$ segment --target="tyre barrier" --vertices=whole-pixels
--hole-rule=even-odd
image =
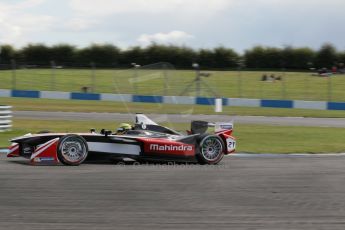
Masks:
[[[12,112],[11,110],[12,106],[0,105],[0,132],[8,131],[11,130],[12,126]]]

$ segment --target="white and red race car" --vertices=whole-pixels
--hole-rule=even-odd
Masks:
[[[229,154],[235,151],[236,141],[232,135],[233,127],[233,123],[211,123],[203,121],[191,121],[191,130],[185,135],[166,127],[159,125],[142,114],[137,114],[135,123],[132,129],[121,135],[113,134],[112,132],[103,129],[99,134],[93,130],[88,133],[52,133],[30,134],[15,138],[11,140],[12,144],[9,148],[8,157],[22,157],[30,159],[30,164],[52,164],[79,165],[87,160],[94,159],[107,159],[112,160],[116,159],[129,158],[139,161],[149,161],[153,160],[170,161],[195,161],[201,164],[216,164],[220,162],[225,154]],[[215,127],[213,133],[206,133],[207,129],[211,126]]]

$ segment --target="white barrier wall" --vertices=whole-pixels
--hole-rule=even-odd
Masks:
[[[11,106],[0,105],[0,132],[7,131],[11,130],[12,126],[12,115]]]

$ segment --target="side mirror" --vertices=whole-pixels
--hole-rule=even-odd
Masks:
[[[100,132],[100,134],[107,136],[112,134],[112,132],[113,131],[109,130],[102,129]]]
[[[105,130],[104,133],[105,137],[106,137],[112,134],[112,131],[110,130]]]

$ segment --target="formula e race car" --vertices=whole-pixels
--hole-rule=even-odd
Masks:
[[[53,133],[29,134],[15,138],[11,140],[12,144],[9,148],[8,157],[22,157],[30,159],[30,164],[52,164],[79,165],[87,160],[94,159],[107,159],[111,160],[128,158],[139,161],[171,161],[198,162],[201,164],[216,164],[220,162],[224,155],[235,151],[236,141],[232,135],[233,123],[211,123],[203,121],[191,121],[191,129],[188,134],[184,134],[163,126],[159,125],[142,114],[137,114],[135,123],[130,130],[121,134],[114,134],[112,131],[103,129],[98,133],[92,128],[89,133]],[[205,132],[210,126],[214,126],[214,133],[209,133]]]

